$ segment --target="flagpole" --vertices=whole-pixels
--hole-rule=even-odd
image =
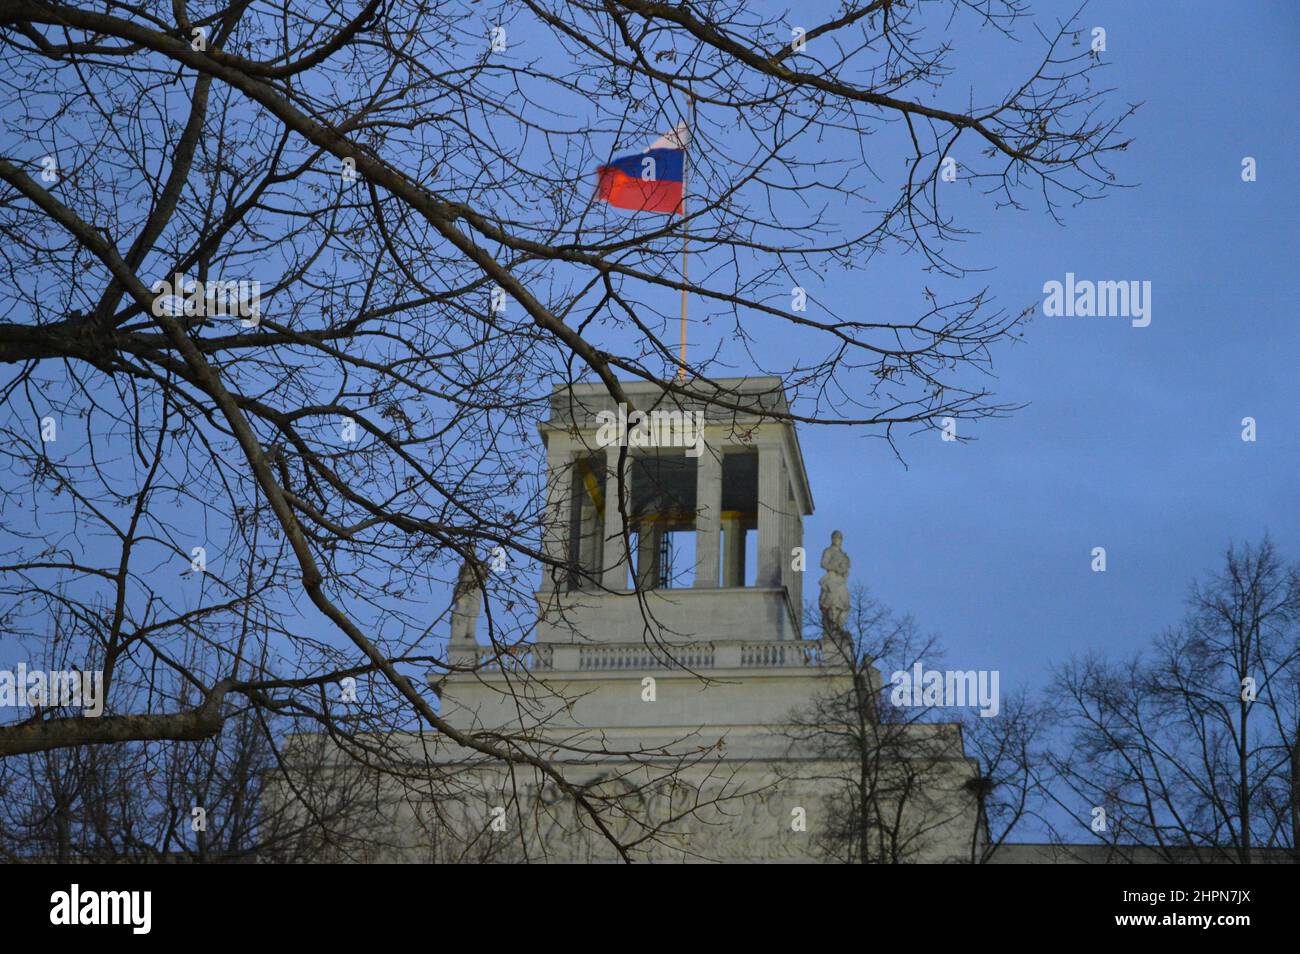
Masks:
[[[683,192],[681,204],[682,228],[683,233],[681,305],[680,322],[680,348],[678,378],[679,383],[684,382],[686,377],[687,321],[688,297],[688,268],[689,236],[686,224],[687,210],[687,187],[688,179],[687,170],[689,148],[683,151]],[[694,135],[695,108],[693,95],[688,90],[688,119],[686,145],[691,145]]]
[[[686,205],[686,198],[684,190],[682,203],[683,230],[682,277],[680,325],[680,352],[678,378],[679,382],[684,382],[686,374],[688,278],[688,261],[689,237],[685,229]]]

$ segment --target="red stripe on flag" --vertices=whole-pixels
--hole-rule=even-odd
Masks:
[[[597,197],[616,207],[636,211],[647,211],[673,214],[681,212],[683,193],[683,183],[679,181],[645,180],[629,176],[621,170],[610,166],[604,166],[599,169]]]

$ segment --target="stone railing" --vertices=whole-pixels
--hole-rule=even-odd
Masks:
[[[523,644],[498,651],[483,648],[478,651],[476,670],[483,672],[521,672],[551,669],[552,647],[548,644]]]
[[[818,667],[824,664],[823,647],[821,641],[805,640],[775,641],[774,642],[748,643],[742,646],[740,663],[741,667]]]
[[[499,651],[480,647],[473,658],[478,672],[599,672],[644,671],[662,669],[696,670],[754,668],[816,668],[830,665],[820,640],[791,640],[752,642],[724,640],[658,647],[637,643],[622,643],[586,645],[567,643],[524,644]]]
[[[704,642],[666,649],[655,649],[642,645],[601,645],[580,647],[577,668],[581,671],[608,671],[658,669],[667,668],[700,669],[715,668],[715,655],[713,643]]]

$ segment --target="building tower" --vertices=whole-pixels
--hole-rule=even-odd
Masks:
[[[714,722],[700,715],[747,712],[751,718],[781,720],[791,692],[772,692],[772,678],[816,671],[826,662],[820,641],[803,639],[804,554],[802,517],[812,513],[813,503],[794,426],[770,415],[788,410],[779,378],[741,378],[716,381],[735,411],[663,402],[661,388],[649,383],[624,386],[638,415],[620,411],[601,385],[577,385],[552,394],[550,419],[540,428],[548,459],[545,551],[555,563],[544,568],[539,582],[537,638],[508,658],[483,646],[459,644],[459,664],[469,663],[466,653],[477,652],[476,677],[446,679],[441,688],[448,715],[459,706],[481,724],[490,719],[489,673],[521,668],[595,683],[573,709],[577,724],[630,729]],[[620,698],[644,676],[674,677],[691,682],[690,712],[679,711],[671,696],[651,711],[622,705]],[[726,686],[699,693],[699,674],[727,675]],[[765,690],[755,694],[749,681],[761,676]],[[624,458],[620,501],[619,456]]]
[[[803,517],[813,512],[813,501],[795,428],[780,416],[789,409],[779,377],[719,379],[710,406],[670,401],[653,382],[623,385],[633,409],[617,407],[602,384],[557,388],[540,435],[546,446],[547,470],[543,548],[548,557],[536,593],[538,617],[535,640],[512,647],[486,647],[474,639],[473,607],[463,602],[455,614],[448,655],[453,672],[436,680],[444,717],[460,729],[522,734],[536,741],[536,754],[569,763],[565,775],[580,782],[604,779],[640,786],[661,766],[676,793],[683,785],[723,800],[750,791],[685,836],[679,854],[729,860],[812,860],[813,841],[791,826],[791,811],[817,812],[823,795],[816,781],[800,781],[785,724],[821,695],[850,692],[854,680],[838,643],[803,638],[804,577],[819,572],[817,557],[803,555]],[[561,858],[583,860],[578,846],[560,838]],[[866,677],[879,689],[879,674],[868,666]],[[958,770],[968,770],[956,738]]]

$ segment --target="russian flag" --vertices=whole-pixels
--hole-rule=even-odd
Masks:
[[[619,208],[672,214],[683,212],[685,151],[688,140],[687,127],[684,121],[667,134],[654,141],[645,152],[624,156],[598,168],[597,198]]]

